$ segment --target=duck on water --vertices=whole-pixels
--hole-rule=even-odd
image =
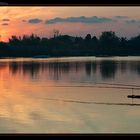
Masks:
[[[129,95],[126,97],[131,98],[140,98],[140,95]]]

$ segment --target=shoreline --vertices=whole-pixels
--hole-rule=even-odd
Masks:
[[[91,55],[88,56],[82,55],[80,56],[50,56],[46,57],[36,56],[29,56],[31,57],[27,56],[29,57],[23,56],[19,56],[11,57],[13,56],[8,57],[10,56],[4,57],[0,57],[0,59],[8,59],[23,58],[27,58],[40,59],[41,57],[41,59],[45,58],[43,59],[50,58],[69,58],[69,57],[73,58],[77,57],[75,58],[85,57],[83,58],[89,57],[87,58],[92,57],[99,58],[103,57],[103,58],[118,57],[124,57],[122,58],[127,57],[140,57],[140,55],[99,55],[97,56],[93,55],[89,56]]]

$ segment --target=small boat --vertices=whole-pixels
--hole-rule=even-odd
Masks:
[[[126,97],[131,98],[140,98],[140,95],[129,95]]]

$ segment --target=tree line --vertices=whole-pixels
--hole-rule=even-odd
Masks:
[[[53,57],[68,56],[129,56],[139,56],[140,54],[140,35],[128,39],[125,37],[119,37],[112,31],[104,31],[98,38],[95,36],[91,36],[91,34],[86,34],[85,38],[66,35],[59,35],[56,31],[56,33],[53,37],[49,38],[45,37],[42,38],[38,36],[33,34],[29,35],[17,36],[12,36],[10,37],[8,42],[0,42],[0,57],[30,57],[41,56],[41,55]]]

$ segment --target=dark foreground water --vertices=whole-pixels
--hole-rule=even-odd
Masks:
[[[68,58],[58,58],[36,59],[1,59],[0,62],[0,133],[140,133],[140,99],[133,99],[126,97],[132,94],[136,95],[140,95],[140,57],[112,57],[106,58],[84,57],[70,57]]]

